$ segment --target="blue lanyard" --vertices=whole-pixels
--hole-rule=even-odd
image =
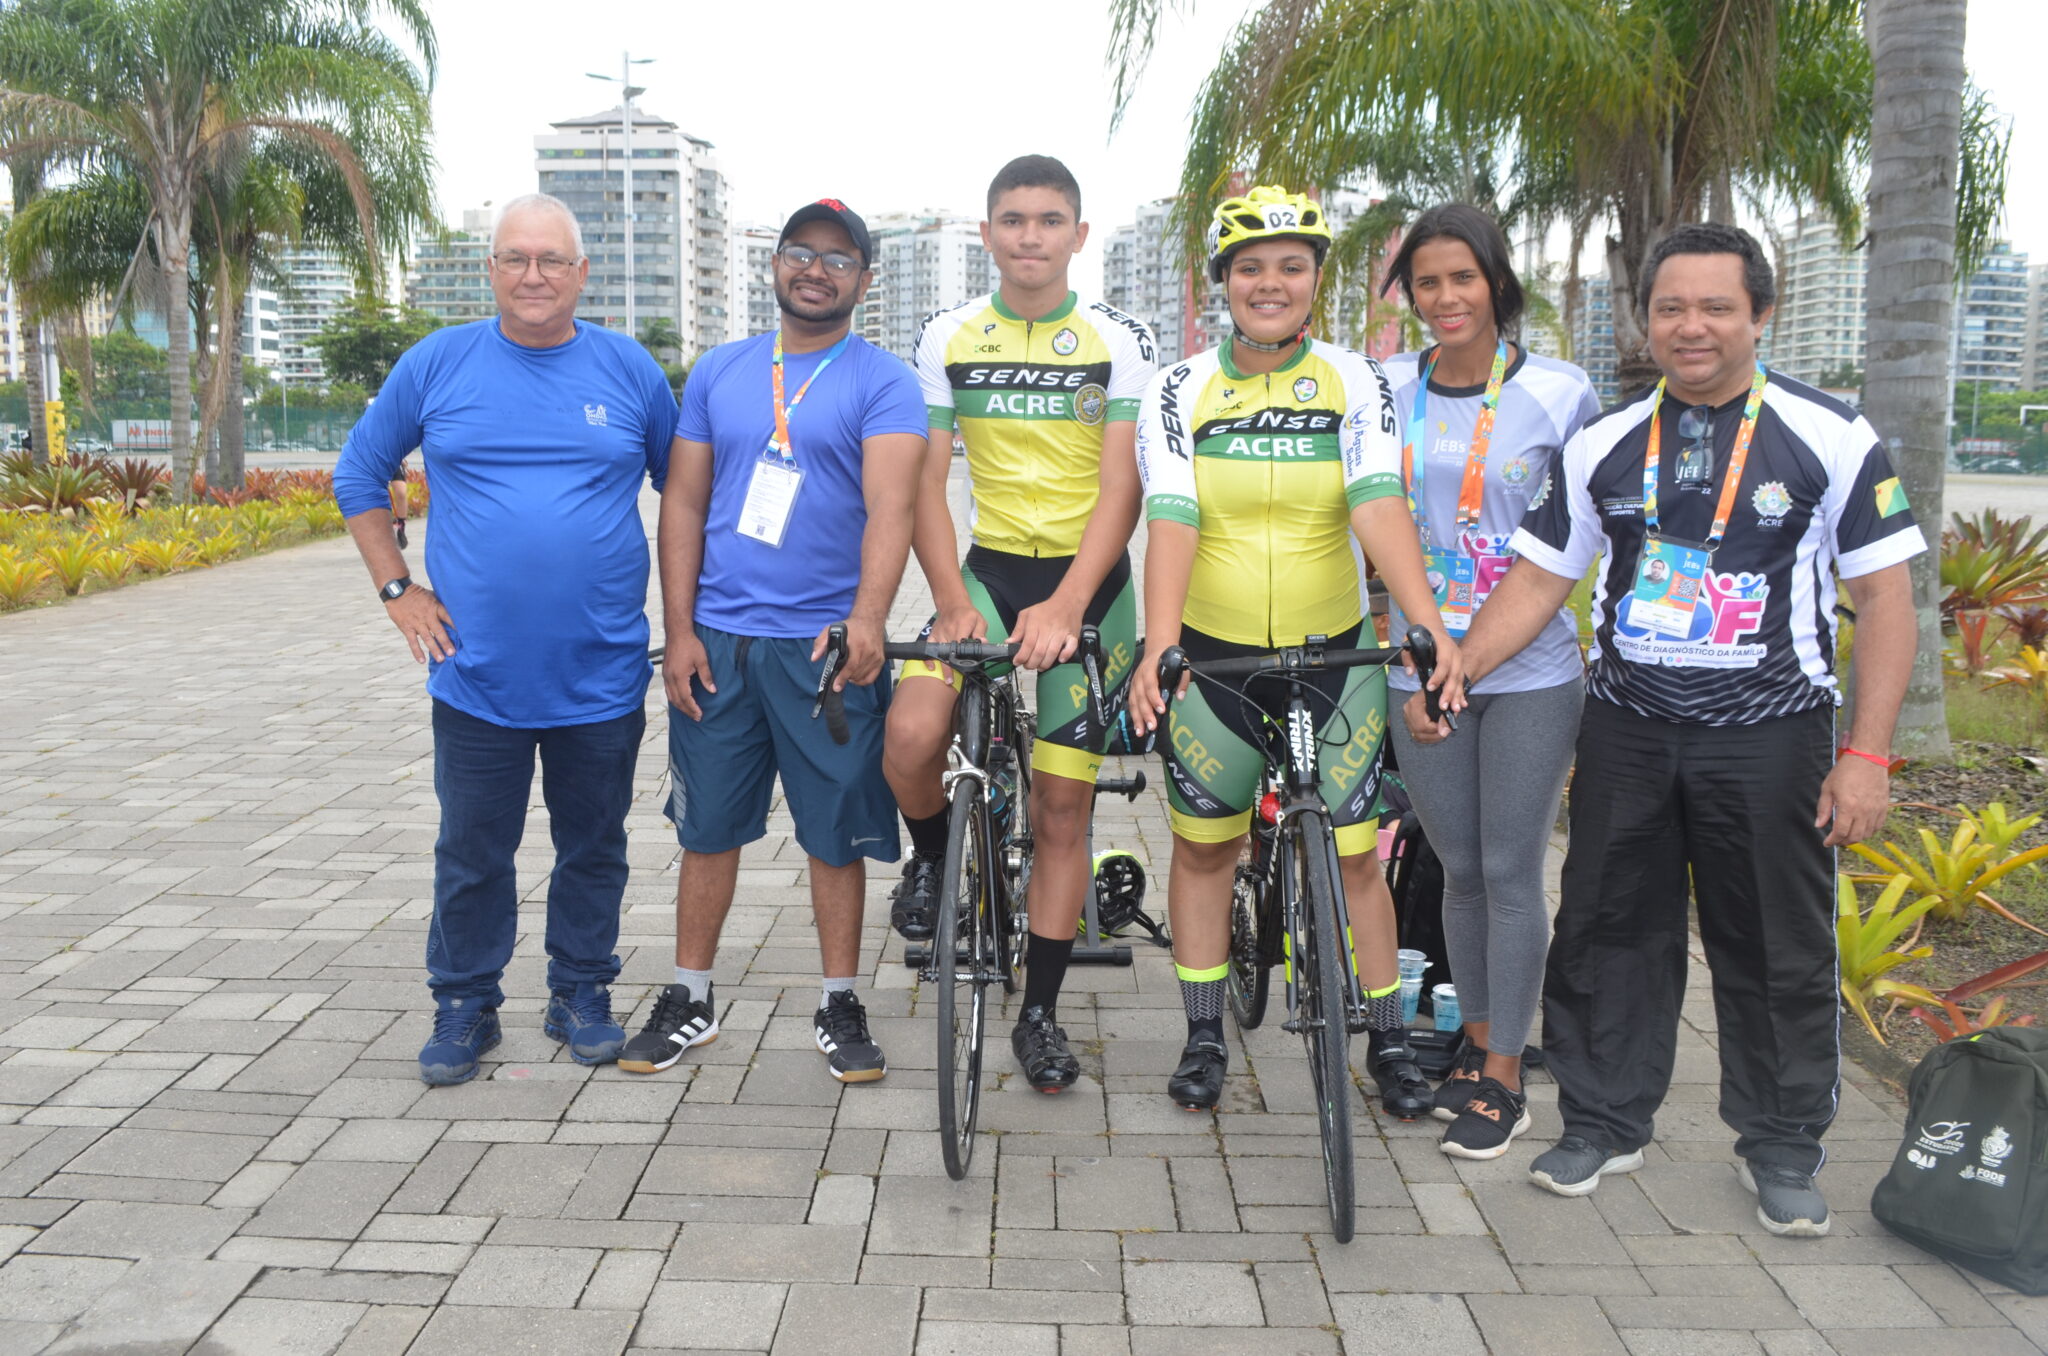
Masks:
[[[1497,339],[1497,348],[1461,482],[1456,521],[1458,536],[1478,524],[1483,499],[1485,471],[1498,404],[1507,366],[1507,346],[1504,338]],[[1407,475],[1410,507],[1426,547],[1432,543],[1423,493],[1427,455],[1423,448],[1429,382],[1442,348],[1438,345],[1423,368],[1410,418],[1403,460]]]

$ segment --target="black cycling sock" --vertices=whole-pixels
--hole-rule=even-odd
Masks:
[[[1071,936],[1058,940],[1048,939],[1031,932],[1027,938],[1025,961],[1026,975],[1023,1008],[1042,1007],[1049,1018],[1053,1016],[1076,938]]]
[[[1225,982],[1221,972],[1226,968],[1220,965],[1212,970],[1196,971],[1177,965],[1176,969],[1188,1022],[1190,1043],[1205,1038],[1221,1043],[1223,1038],[1222,1021]]]
[[[906,814],[903,818],[915,853],[932,858],[943,858],[945,852],[948,814],[943,808],[939,813],[925,818],[915,818]]]

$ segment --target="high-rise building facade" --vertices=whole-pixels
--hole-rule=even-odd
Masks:
[[[875,278],[855,322],[866,340],[914,362],[916,340],[924,316],[991,291],[999,282],[975,220],[946,212],[886,213],[867,220],[872,241]]]
[[[578,218],[591,268],[578,311],[583,319],[617,329],[626,329],[626,218],[630,210],[633,231],[634,329],[657,317],[669,319],[683,340],[687,359],[725,340],[730,330],[730,254],[726,182],[709,142],[682,132],[674,122],[634,107],[631,126],[632,204],[625,204],[625,111],[615,109],[554,123],[550,133],[535,138],[538,189],[561,199]]]
[[[302,245],[285,250],[282,261],[285,280],[277,295],[277,377],[288,386],[317,386],[326,384],[326,374],[318,348],[311,341],[329,321],[348,309],[357,290],[355,270],[335,251],[323,247]]]
[[[2023,354],[2021,390],[2038,391],[2048,387],[2048,263],[2030,266],[2028,274],[2028,318]]]
[[[2028,256],[2014,251],[2008,241],[1997,241],[1963,287],[1957,311],[1955,380],[1959,383],[1982,382],[1989,389],[2019,390],[2024,375],[2029,303]]]
[[[1610,278],[1602,271],[1582,278],[1579,307],[1572,323],[1573,361],[1586,372],[1602,407],[1610,405],[1620,398]]]
[[[0,382],[24,381],[27,375],[22,333],[23,319],[19,298],[12,278],[0,270]],[[0,205],[0,234],[4,234],[12,214],[4,205]]]
[[[1103,301],[1145,322],[1153,330],[1161,365],[1176,362],[1208,346],[1203,339],[1209,328],[1203,310],[1209,299],[1206,289],[1198,289],[1179,264],[1178,242],[1168,236],[1172,199],[1161,199],[1138,206],[1135,222],[1112,231],[1104,256]]]
[[[496,316],[496,308],[487,269],[492,221],[489,209],[466,209],[461,227],[416,235],[405,285],[406,304],[439,318],[445,324],[458,324]]]
[[[1865,358],[1867,252],[1844,247],[1838,228],[1828,218],[1802,216],[1783,230],[1784,255],[1774,316],[1769,331],[1770,364],[1794,379],[1818,386],[1834,387],[1852,384],[1844,378],[1863,369]]]
[[[736,226],[732,233],[730,273],[731,293],[728,339],[736,340],[767,332],[778,324],[778,310],[773,288],[774,253],[779,232],[775,227],[756,225]]]

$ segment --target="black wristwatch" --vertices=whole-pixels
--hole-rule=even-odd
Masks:
[[[386,583],[378,591],[380,599],[387,603],[395,601],[404,595],[412,586],[413,582],[409,576],[402,576]]]

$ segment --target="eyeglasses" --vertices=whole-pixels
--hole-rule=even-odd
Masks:
[[[1701,405],[1688,408],[1681,413],[1678,423],[1680,437],[1689,441],[1680,451],[1676,469],[1676,483],[1681,486],[1706,486],[1711,484],[1713,459],[1713,407]]]
[[[507,251],[495,253],[491,257],[498,269],[515,277],[522,277],[531,265],[537,265],[543,278],[554,280],[568,275],[576,266],[579,260],[555,255],[529,256],[520,252]]]
[[[841,252],[820,253],[800,244],[790,243],[782,246],[776,251],[777,259],[793,272],[803,272],[815,261],[821,261],[829,274],[839,278],[851,277],[863,267],[859,259]]]

